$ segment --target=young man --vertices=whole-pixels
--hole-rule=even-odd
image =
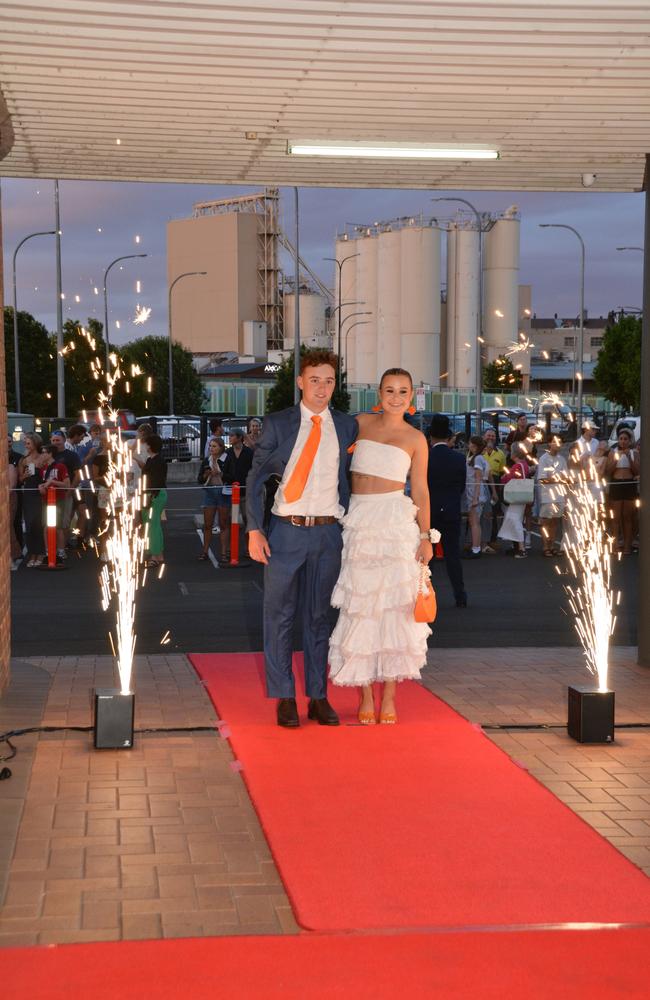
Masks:
[[[63,562],[67,557],[66,548],[70,535],[70,526],[72,518],[74,505],[74,491],[79,485],[81,474],[81,463],[73,447],[82,437],[75,433],[70,441],[71,447],[66,446],[66,436],[64,430],[56,430],[51,433],[50,442],[56,453],[55,461],[64,465],[68,472],[69,483],[62,503],[61,526],[61,532],[58,536],[58,548],[57,555]]]
[[[292,662],[294,624],[302,597],[305,686],[309,700],[308,717],[323,725],[339,725],[339,720],[326,697],[330,599],[339,574],[342,543],[339,521],[348,507],[350,492],[348,477],[350,458],[348,450],[357,435],[357,423],[352,417],[328,408],[335,387],[338,358],[327,350],[314,350],[303,353],[297,384],[302,393],[302,402],[285,410],[266,416],[247,484],[247,506],[250,556],[264,565],[264,648],[268,697],[277,699],[277,724],[285,728],[299,727]],[[264,529],[265,487],[271,477],[279,481],[272,508],[268,533]]]
[[[432,420],[429,432],[431,446],[428,467],[428,480],[431,509],[431,527],[441,531],[441,539],[447,572],[454,594],[456,607],[467,608],[467,596],[465,591],[460,552],[461,500],[466,484],[466,464],[464,456],[450,447],[451,433],[449,418],[443,414],[435,414]],[[430,564],[433,573],[435,560]]]

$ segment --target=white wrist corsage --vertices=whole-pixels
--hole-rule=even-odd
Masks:
[[[421,532],[420,537],[421,540],[429,540],[433,545],[439,542],[441,538],[441,534],[439,530],[432,528],[429,531]]]

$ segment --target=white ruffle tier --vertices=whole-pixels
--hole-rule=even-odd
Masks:
[[[343,547],[341,571],[332,596],[332,605],[340,609],[339,618],[329,643],[330,680],[338,686],[363,686],[377,681],[419,679],[421,670],[426,663],[427,638],[431,631],[427,623],[415,623],[414,608],[419,582],[419,568],[415,555],[419,542],[419,528],[416,521],[417,507],[401,491],[388,494],[353,495],[348,513],[343,519]]]

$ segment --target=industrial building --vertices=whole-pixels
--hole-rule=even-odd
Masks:
[[[530,327],[530,288],[518,285],[520,220],[515,205],[502,213],[481,215],[482,248],[479,254],[479,224],[473,213],[459,212],[446,224],[435,218],[409,217],[349,227],[336,240],[336,257],[339,264],[342,337],[341,351],[346,363],[349,384],[376,384],[385,368],[399,365],[411,371],[416,382],[438,389],[473,390],[476,384],[478,320],[482,302],[482,331],[481,360],[482,366],[527,343]],[[530,368],[529,350],[517,350],[518,362],[526,384]],[[441,283],[441,256],[446,247],[446,289]]]

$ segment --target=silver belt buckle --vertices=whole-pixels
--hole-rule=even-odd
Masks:
[[[313,516],[305,516],[305,526],[310,527],[314,525],[315,523],[315,517]]]
[[[295,515],[291,515],[290,518],[290,523],[294,526],[302,526],[301,522],[295,518],[299,517]]]

